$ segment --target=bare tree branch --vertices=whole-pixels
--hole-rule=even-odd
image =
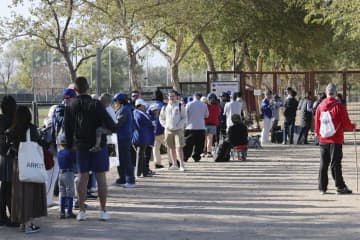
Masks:
[[[172,59],[170,55],[163,50],[162,50],[160,46],[158,46],[152,42],[150,42],[150,45],[160,52],[160,54],[162,54],[168,61],[170,63]]]
[[[134,50],[134,54],[137,54],[148,45],[149,45],[156,36],[160,31],[161,30],[156,30],[158,31],[155,31],[151,37],[146,36],[147,40],[147,42],[146,42],[140,47],[135,51]]]
[[[61,37],[61,40],[65,39],[66,34],[72,18],[73,12],[73,0],[70,0],[68,12],[68,16],[65,24],[64,27]]]
[[[171,35],[168,31],[164,30],[161,30],[162,34],[163,33],[174,42],[176,42],[177,41],[175,37]]]
[[[60,28],[61,30],[59,21],[56,11],[54,9],[51,1],[47,0],[48,4],[55,19],[56,24],[57,28],[57,36],[56,38],[58,42],[60,38]]]
[[[78,69],[84,61],[91,58],[96,56],[96,54],[92,54],[87,56],[86,56],[80,59],[80,60],[76,65],[75,69],[73,70],[77,71]],[[103,50],[115,40],[113,39],[110,40],[104,44],[101,48],[101,50]]]
[[[109,13],[107,9],[103,8],[96,4],[92,2],[85,0],[84,0],[84,4],[85,3],[94,8],[98,10],[107,15],[109,15]]]

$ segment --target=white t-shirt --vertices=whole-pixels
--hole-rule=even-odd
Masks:
[[[186,114],[187,118],[186,125],[185,129],[192,130],[201,130],[205,129],[205,118],[207,118],[209,114],[207,105],[203,102],[199,100],[194,100],[186,105]]]
[[[224,113],[223,113],[226,117],[226,121],[227,129],[228,131],[229,127],[233,125],[233,123],[231,119],[231,116],[234,114],[239,114],[241,117],[242,106],[242,102],[232,100],[232,101],[226,103],[224,107]]]

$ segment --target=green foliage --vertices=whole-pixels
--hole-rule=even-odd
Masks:
[[[360,3],[358,0],[336,1],[317,1],[313,0],[311,1],[307,1],[306,6],[308,13],[305,20],[309,23],[315,23],[322,26],[326,25],[331,26],[334,35],[330,36],[332,51],[335,57],[334,60],[335,67],[339,69],[354,68],[359,68],[360,62],[358,56],[360,53],[359,45],[360,29]]]

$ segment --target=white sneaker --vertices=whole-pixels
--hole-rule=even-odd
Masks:
[[[99,219],[103,221],[107,221],[111,219],[110,215],[105,211],[100,211],[99,218]]]
[[[135,182],[134,184],[127,183],[122,186],[125,188],[135,188],[136,186]]]
[[[79,211],[78,215],[77,216],[77,220],[80,221],[85,221],[87,217],[86,214],[87,213],[83,211]]]
[[[184,167],[180,167],[179,170],[179,171],[184,172],[185,170],[185,168]]]
[[[169,170],[176,170],[180,169],[176,166],[172,165],[172,166],[167,169]]]

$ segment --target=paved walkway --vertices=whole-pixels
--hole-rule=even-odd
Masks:
[[[125,189],[114,186],[109,187],[108,210],[113,218],[108,222],[97,221],[97,202],[89,202],[88,221],[80,222],[73,220],[58,220],[57,206],[49,210],[49,217],[37,220],[41,227],[41,233],[26,236],[15,229],[0,227],[0,239],[88,239],[100,240],[117,239],[141,239],[164,240],[177,239],[181,240],[236,239],[252,240],[265,239],[315,239],[319,240],[340,239],[360,239],[360,209],[359,205],[360,195],[356,193],[352,195],[335,195],[334,182],[330,179],[329,194],[320,195],[317,190],[317,175],[319,163],[319,148],[312,145],[270,145],[261,150],[250,150],[247,162],[232,161],[227,163],[214,163],[212,159],[203,159],[200,163],[189,162],[185,173],[165,170],[157,172],[154,178],[139,178],[137,189]],[[356,192],[356,175],[354,146],[350,143],[344,146],[344,176],[348,186]],[[113,182],[116,175],[114,168],[108,176],[109,182]]]

